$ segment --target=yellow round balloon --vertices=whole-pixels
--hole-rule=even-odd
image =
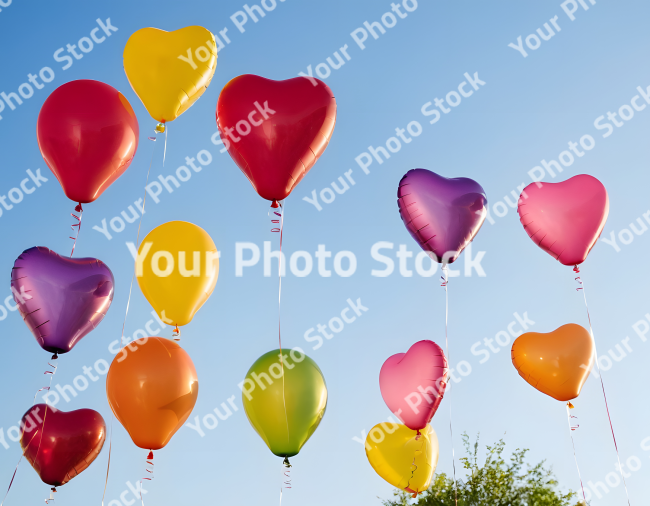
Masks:
[[[147,299],[165,323],[176,326],[186,325],[207,300],[214,290],[217,281],[219,269],[219,262],[217,249],[211,237],[201,228],[191,223],[180,221],[172,221],[159,226],[150,232],[143,240],[139,249],[135,268],[139,286]]]
[[[432,427],[428,425],[418,433],[401,424],[382,423],[375,426],[368,434],[365,445],[367,458],[375,471],[385,480],[392,485],[415,495],[424,492],[429,487],[438,462],[439,448],[437,436]]]
[[[127,42],[123,55],[124,70],[131,85],[152,117],[162,123],[173,121],[190,107],[204,92],[210,83],[217,65],[217,50],[214,35],[208,30],[199,26],[191,26],[170,32],[154,28],[143,28],[132,34]]]

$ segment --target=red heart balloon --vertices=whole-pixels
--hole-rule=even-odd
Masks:
[[[89,467],[99,454],[106,439],[106,425],[102,416],[96,411],[89,409],[82,409],[70,412],[65,412],[45,404],[37,404],[28,410],[22,418],[21,427],[23,431],[20,442],[26,458],[45,483],[55,487],[63,485]]]
[[[601,234],[607,220],[609,209],[609,202],[607,192],[603,184],[597,179],[589,175],[577,175],[563,182],[555,183],[532,183],[523,190],[518,203],[518,211],[521,222],[530,238],[541,248],[563,264],[568,266],[581,264],[585,260]]]
[[[58,87],[44,102],[37,121],[37,135],[39,147],[44,160],[61,185],[67,197],[75,202],[88,203],[98,198],[129,166],[137,150],[139,135],[139,127],[134,111],[125,97],[116,89],[99,81],[77,80]]]
[[[282,200],[288,196],[321,156],[330,141],[336,121],[336,101],[329,87],[317,79],[300,77],[282,81],[274,81],[254,75],[242,75],[231,80],[222,90],[217,105],[217,123],[223,142],[232,158],[246,176],[261,197],[274,201]]]

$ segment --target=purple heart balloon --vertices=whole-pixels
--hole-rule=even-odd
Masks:
[[[114,293],[114,280],[112,272],[102,261],[92,258],[75,259],[63,257],[45,247],[35,247],[24,251],[15,262],[12,271],[11,288],[20,314],[42,348],[51,353],[67,353],[87,334],[101,322],[111,304]]]
[[[401,217],[411,235],[431,258],[440,263],[453,263],[478,232],[487,216],[487,199],[483,188],[474,180],[467,178],[456,178],[448,179],[428,170],[419,168],[410,170],[401,179],[398,189],[398,204]]]

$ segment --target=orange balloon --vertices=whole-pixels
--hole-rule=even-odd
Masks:
[[[164,447],[188,418],[194,407],[198,394],[198,382],[196,370],[190,357],[176,342],[160,337],[150,337],[136,340],[123,348],[113,361],[108,372],[106,385],[108,401],[115,416],[125,428],[137,446],[144,449],[156,450]]]
[[[527,382],[540,391],[560,401],[568,401],[578,396],[592,368],[594,359],[594,342],[588,331],[580,325],[574,324],[567,324],[549,333],[537,333],[531,332],[523,334],[516,339],[512,346],[511,355],[513,363],[518,372]]]

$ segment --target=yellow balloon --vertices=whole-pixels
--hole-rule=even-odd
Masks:
[[[170,32],[154,28],[143,28],[132,34],[127,42],[123,55],[124,70],[131,85],[152,117],[162,123],[173,121],[190,107],[204,92],[210,83],[217,65],[217,49],[214,35],[208,30],[199,26],[191,26]]]
[[[365,445],[367,457],[374,470],[385,480],[392,485],[415,495],[424,492],[429,487],[438,462],[439,448],[437,436],[432,427],[428,425],[420,431],[420,435],[414,430],[399,424],[383,423],[375,426],[368,434]]]
[[[195,314],[207,300],[214,290],[218,278],[219,264],[217,249],[211,237],[201,228],[191,223],[180,221],[172,221],[159,226],[150,232],[141,243],[136,261],[136,276],[142,292],[164,322],[170,325],[181,326],[190,322]]]

